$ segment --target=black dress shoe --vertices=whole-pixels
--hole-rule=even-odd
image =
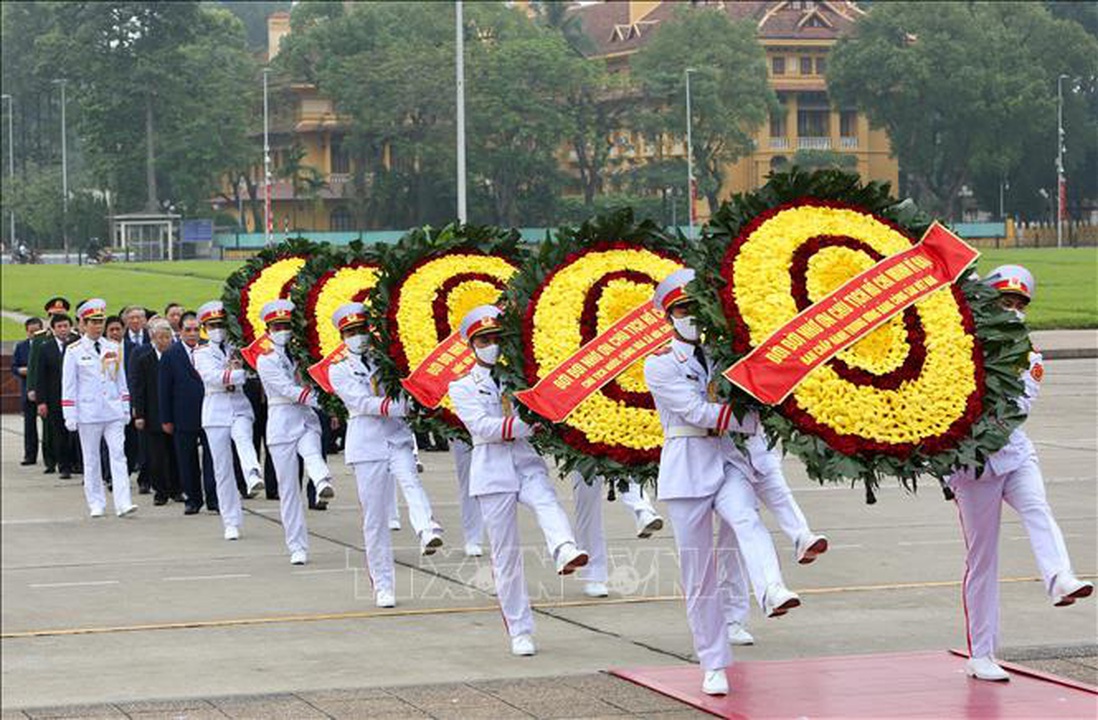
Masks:
[[[66,471],[62,471],[59,475],[60,480],[61,479],[71,479],[72,475],[70,472]]]
[[[21,466],[27,466],[34,465],[36,464],[36,460],[28,459],[23,459],[20,463]]]
[[[184,515],[192,515],[200,513],[201,508],[200,506],[192,505],[189,504],[185,506]]]
[[[327,501],[321,500],[309,505],[310,510],[322,511],[326,511],[328,507]]]
[[[161,506],[165,505],[168,501],[168,497],[161,497],[159,496],[154,498],[153,503],[156,506]]]
[[[139,494],[146,495],[151,493],[151,487],[148,485],[139,485]]]
[[[183,494],[179,493],[171,496],[171,500],[181,503],[185,503],[185,498]]]
[[[44,474],[52,474],[56,473],[56,468],[53,466],[47,466],[44,470]]]

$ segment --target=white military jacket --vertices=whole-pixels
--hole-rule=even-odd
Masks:
[[[230,362],[234,348],[228,343],[215,344],[208,343],[199,347],[194,354],[194,366],[204,385],[204,393],[201,417],[202,427],[231,427],[234,418],[242,416],[254,421],[254,413],[250,403],[242,390],[246,377],[246,370],[239,368],[233,369]]]
[[[345,442],[345,463],[350,464],[365,462],[387,460],[393,446],[401,446],[410,452],[413,444],[412,432],[403,418],[408,414],[405,400],[392,400],[386,396],[385,389],[376,378],[377,369],[363,357],[346,351],[345,357],[329,367],[329,380],[336,394],[348,409],[349,417]]]
[[[128,422],[130,411],[130,397],[127,385],[121,345],[104,337],[98,339],[99,351],[95,350],[95,343],[85,336],[66,347],[63,361],[61,403],[65,422],[85,423]]]
[[[267,443],[271,445],[296,442],[308,431],[320,433],[319,419],[313,409],[318,406],[315,392],[309,387],[302,386],[296,377],[295,363],[287,356],[285,348],[275,346],[257,357],[256,366],[267,400],[268,414],[266,429]]]
[[[533,428],[514,415],[504,411],[501,390],[492,377],[489,368],[476,364],[470,372],[450,383],[449,394],[456,413],[472,437],[469,495],[474,496],[504,492],[519,492],[523,478],[538,474],[549,475],[545,462],[525,439],[533,434]]]
[[[1036,457],[1036,449],[1021,427],[1016,427],[1012,432],[1006,445],[990,457],[986,464],[983,476],[991,475],[998,476],[1005,475],[1019,468],[1028,460]],[[1044,372],[1042,355],[1036,351],[1032,351],[1029,356],[1029,366],[1021,375],[1024,385],[1024,392],[1016,400],[1019,407],[1027,417],[1039,392]],[[959,479],[973,479],[976,472],[972,469],[964,469],[956,472],[948,478],[947,483]]]
[[[750,413],[742,424],[736,420],[731,406],[710,402],[708,390],[713,368],[712,360],[706,352],[706,369],[695,356],[695,346],[675,338],[669,347],[646,358],[644,368],[645,380],[654,399],[664,433],[658,478],[658,499],[701,498],[715,494],[724,481],[727,462],[743,472],[745,459],[727,434],[729,430],[750,434],[758,429],[757,415]]]

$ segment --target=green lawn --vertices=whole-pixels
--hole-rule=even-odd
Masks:
[[[158,310],[173,300],[193,309],[206,300],[220,297],[224,279],[241,264],[234,261],[181,261],[177,262],[113,263],[105,266],[3,265],[0,274],[0,308],[30,314],[40,314],[45,300],[55,294],[63,294],[74,302],[92,296],[104,297],[113,311],[124,305],[138,303]],[[1098,327],[1098,249],[1023,249],[983,250],[978,269],[982,274],[999,264],[1020,263],[1029,268],[1037,278],[1037,297],[1026,315],[1030,325],[1034,329]],[[0,328],[0,339],[10,340],[23,338],[22,325],[5,318]]]

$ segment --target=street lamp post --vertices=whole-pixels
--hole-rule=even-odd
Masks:
[[[1064,149],[1065,132],[1063,126],[1063,103],[1062,80],[1070,76],[1061,73],[1057,79],[1057,98],[1058,102],[1057,113],[1058,130],[1057,135],[1057,157],[1056,161],[1057,177],[1057,200],[1056,204],[1057,212],[1056,218],[1057,238],[1057,248],[1062,247],[1062,229],[1066,191],[1063,157]]]
[[[455,57],[456,73],[457,175],[457,213],[459,222],[464,225],[467,221],[465,110],[464,75],[464,45],[463,4],[462,0],[458,0],[455,4],[455,34],[456,44]]]
[[[269,67],[264,67],[263,72],[263,100],[264,134],[264,161],[265,215],[265,245],[269,247],[272,243],[271,187],[271,164],[269,138],[269,109],[268,86]]]
[[[3,94],[2,98],[7,100],[9,104],[8,127],[9,143],[8,141],[9,177],[9,182],[14,183],[14,163],[13,140],[13,119],[14,111],[13,96],[9,94]],[[10,223],[9,242],[13,253],[16,247],[15,234],[15,215],[14,206],[9,206]],[[9,193],[13,189],[9,186]]]
[[[63,220],[63,243],[65,262],[69,263],[70,255],[68,232],[68,220],[67,211],[69,194],[68,189],[67,158],[66,90],[67,79],[61,78],[52,81],[60,86],[61,98],[61,138],[62,160]]]
[[[697,71],[693,68],[686,68],[685,73],[686,105],[687,154],[688,172],[688,186],[687,190],[689,229],[689,238],[694,239],[694,179],[692,145],[692,118],[691,99],[690,74]]]

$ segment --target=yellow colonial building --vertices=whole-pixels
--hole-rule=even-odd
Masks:
[[[836,161],[869,180],[897,182],[898,168],[884,130],[871,130],[865,116],[855,110],[834,107],[828,97],[825,77],[829,52],[840,37],[851,32],[865,12],[853,2],[813,2],[808,0],[713,2],[671,2],[625,0],[606,2],[577,2],[569,9],[590,41],[588,57],[594,62],[605,62],[611,71],[628,72],[629,60],[680,7],[723,9],[733,20],[753,23],[767,55],[770,80],[781,106],[755,134],[755,151],[726,169],[722,198],[761,187],[770,171],[808,159]],[[332,103],[309,84],[294,84],[272,90],[271,146],[274,181],[271,192],[274,230],[357,231],[349,204],[352,170],[350,157],[341,144],[349,120],[336,114]],[[606,139],[615,145],[611,155],[624,169],[662,158],[686,157],[682,138],[665,138],[657,147],[625,129]],[[290,14],[277,12],[268,18],[268,59],[277,56],[280,41],[290,32]],[[253,171],[258,202],[263,200],[262,166]],[[702,222],[708,215],[707,203],[701,198],[694,209]],[[562,164],[569,166],[574,156],[561,152]],[[387,168],[390,158],[387,152],[379,161]],[[248,217],[246,227],[259,233],[263,227],[254,228]],[[514,2],[528,11],[529,2]]]

